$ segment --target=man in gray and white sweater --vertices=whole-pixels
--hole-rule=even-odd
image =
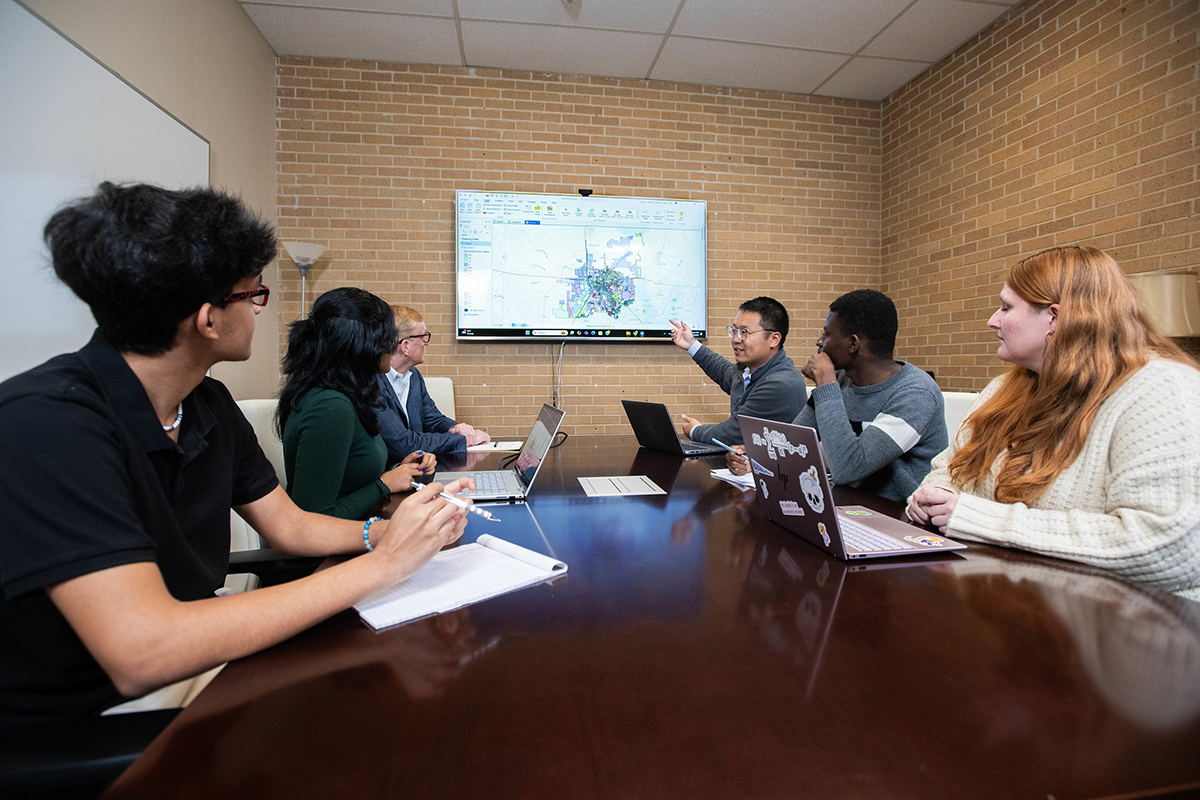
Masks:
[[[893,354],[899,319],[893,301],[875,290],[856,290],[840,297],[832,303],[814,354],[800,371],[816,384],[794,424],[816,428],[834,484],[855,486],[888,499],[904,501],[930,472],[932,458],[949,446],[941,390],[928,374],[910,364],[894,360]],[[745,459],[730,455],[727,459],[731,470],[738,474],[748,471]]]

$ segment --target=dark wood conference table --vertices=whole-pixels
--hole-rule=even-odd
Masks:
[[[231,663],[110,789],[105,797],[402,798],[1022,798],[1181,797],[1200,787],[1200,605],[1075,565],[985,546],[914,561],[839,562],[757,515],[752,496],[709,476],[721,458],[687,460],[639,449],[632,437],[571,437],[548,457],[529,504],[493,507],[502,524],[471,521],[464,542],[488,532],[569,562],[569,573],[560,579],[376,635],[348,611],[262,653]],[[645,473],[669,495],[589,500],[577,477]],[[839,500],[900,514],[901,506],[840,488]]]

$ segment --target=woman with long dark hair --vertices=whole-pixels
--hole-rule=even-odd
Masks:
[[[1101,567],[1200,600],[1200,370],[1172,341],[1156,332],[1141,298],[1110,255],[1088,246],[1049,249],[1022,261],[1011,270],[1000,293],[1001,306],[987,323],[999,335],[998,357],[1014,366],[986,388],[949,448],[933,460],[933,470],[909,500],[908,515],[919,524],[931,523],[952,537],[1010,546]]]
[[[382,299],[359,288],[343,287],[326,292],[317,299],[308,318],[291,324],[288,347],[282,366],[286,381],[280,395],[277,423],[283,445],[288,494],[303,509],[347,519],[365,519],[390,493],[407,491],[414,476],[432,472],[433,454],[411,453],[395,469],[387,470],[387,448],[380,436],[374,408],[380,401],[376,375],[386,370],[399,341],[392,311]]]

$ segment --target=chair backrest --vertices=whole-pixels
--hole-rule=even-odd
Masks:
[[[980,395],[973,392],[951,392],[943,391],[945,421],[950,442],[953,443],[959,428]]]
[[[274,416],[278,403],[277,399],[252,399],[237,401],[239,407],[253,427],[260,446],[274,468],[281,483],[285,481],[282,444],[275,431]],[[262,539],[237,513],[231,510],[231,552],[259,549],[264,546]],[[259,583],[257,576],[249,573],[227,575],[225,587],[237,591],[246,591],[257,587]]]
[[[278,399],[250,399],[237,401],[238,406],[253,428],[261,448],[273,466],[281,483],[285,483],[285,474],[282,443],[275,430],[274,420],[278,403]]]
[[[444,377],[427,377],[423,376],[426,388],[430,397],[444,415],[452,419],[456,419],[453,387],[452,379]]]

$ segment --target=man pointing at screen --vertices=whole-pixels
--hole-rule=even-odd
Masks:
[[[687,324],[672,320],[672,342],[689,353],[697,364],[730,398],[730,418],[716,425],[703,425],[688,415],[682,415],[684,433],[694,441],[711,442],[714,438],[726,444],[742,444],[742,436],[736,416],[744,415],[790,423],[804,406],[808,395],[804,379],[783,349],[789,326],[788,315],[782,304],[770,297],[761,296],[743,303],[733,321],[728,327],[735,363],[730,362],[696,340]]]

